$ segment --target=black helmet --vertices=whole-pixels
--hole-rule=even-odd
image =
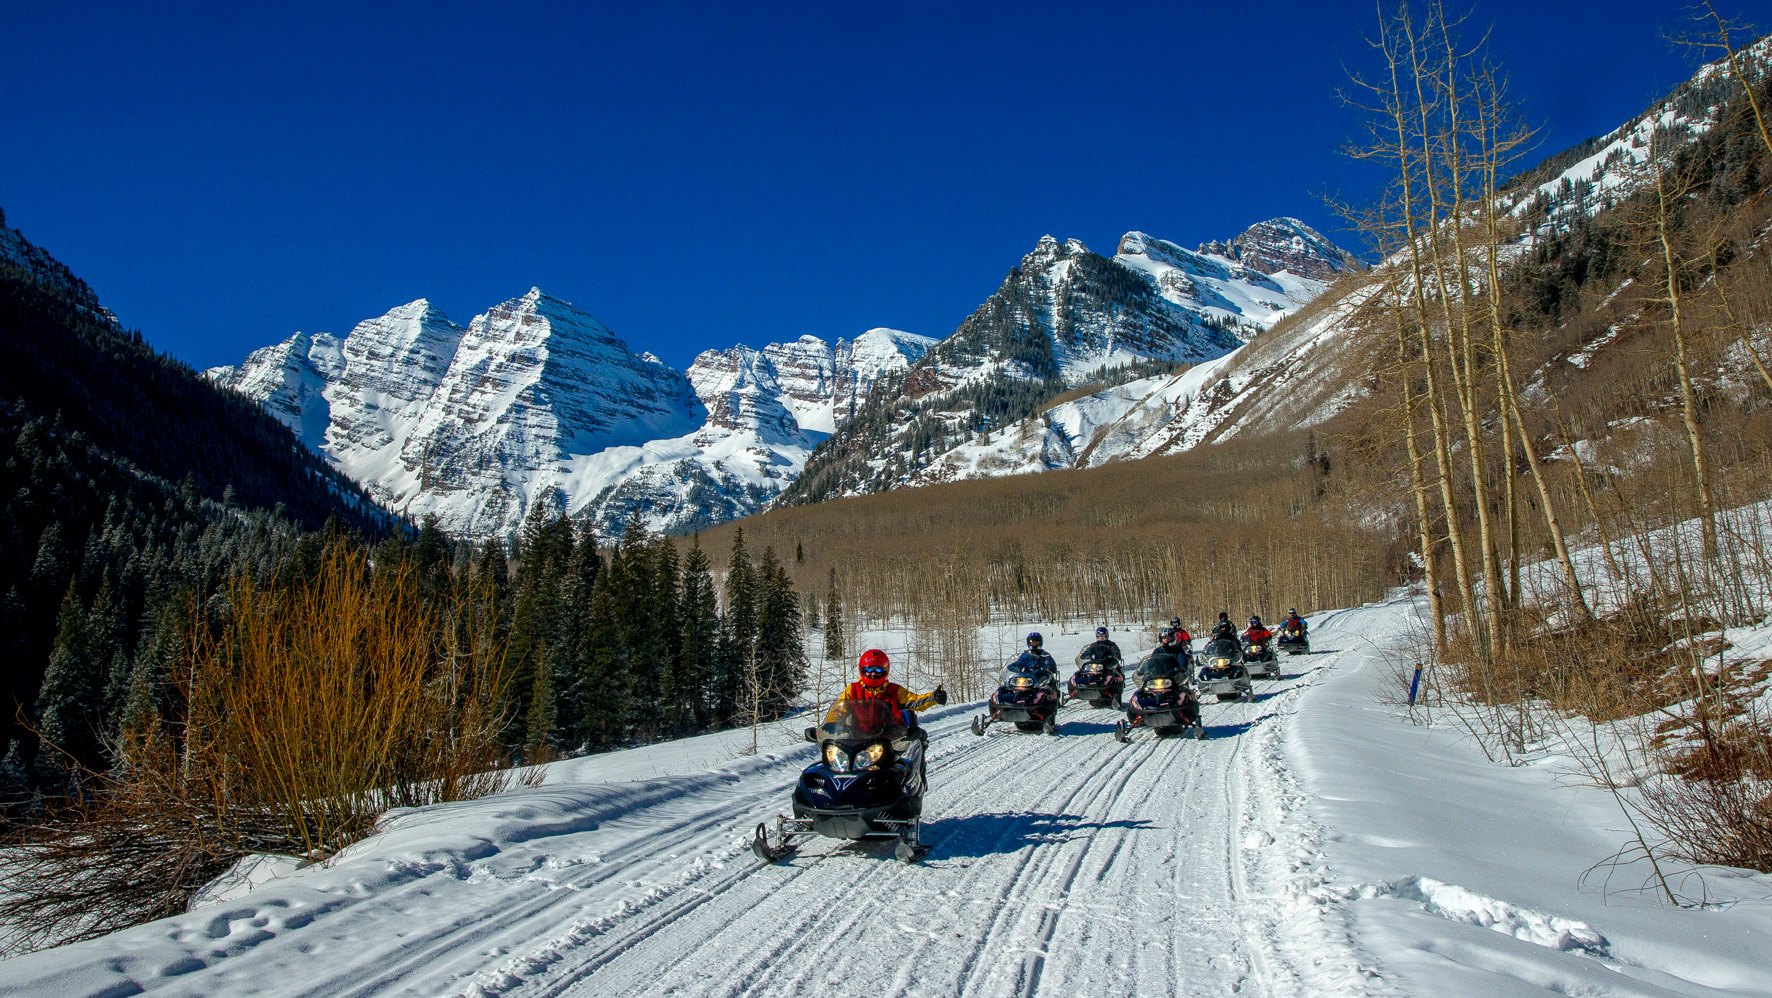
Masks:
[[[1250,624],[1252,627],[1261,625],[1261,620],[1259,615],[1252,615],[1250,619]]]
[[[1028,633],[1026,641],[1029,647],[1040,647],[1043,643],[1043,637],[1038,631]]]
[[[1178,616],[1175,616],[1170,619],[1169,626],[1179,630],[1182,626],[1182,622]]]
[[[1177,632],[1174,628],[1165,627],[1160,632],[1159,637],[1162,644],[1170,644],[1177,640]]]
[[[1221,611],[1218,615],[1218,620],[1222,622],[1228,622],[1228,613]]]
[[[1293,616],[1297,616],[1298,612],[1295,607],[1288,610],[1289,615]]]

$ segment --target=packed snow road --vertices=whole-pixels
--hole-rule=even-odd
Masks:
[[[748,850],[754,825],[786,808],[791,785],[814,751],[787,729],[772,732],[758,755],[737,754],[749,732],[733,732],[553,764],[544,785],[474,801],[398,813],[327,867],[303,870],[230,899],[96,940],[0,961],[0,995],[384,996],[1195,995],[1412,995],[1416,994],[1769,995],[1762,941],[1772,930],[1772,879],[1739,872],[1709,883],[1730,907],[1673,911],[1580,879],[1620,844],[1616,804],[1602,792],[1566,782],[1554,757],[1512,769],[1491,764],[1459,731],[1411,726],[1377,701],[1394,671],[1382,652],[1418,625],[1412,603],[1402,600],[1313,619],[1315,655],[1284,659],[1285,678],[1257,684],[1257,702],[1204,705],[1209,739],[1114,741],[1114,711],[1066,708],[1057,737],[997,728],[981,739],[966,728],[978,705],[953,706],[926,714],[932,748],[921,865],[899,864],[890,845],[811,839],[795,857],[762,866]],[[1083,638],[1053,642],[1062,662]]]
[[[934,848],[920,865],[895,862],[889,844],[812,839],[793,858],[763,866],[747,850],[752,827],[780,811],[811,746],[788,746],[689,775],[584,786],[556,773],[544,785],[494,798],[396,815],[385,833],[351,850],[332,868],[115,938],[0,963],[0,982],[16,984],[38,964],[60,993],[129,993],[268,995],[789,995],[1286,994],[1307,992],[1277,938],[1277,908],[1261,889],[1246,818],[1275,805],[1281,774],[1273,738],[1314,673],[1336,655],[1290,658],[1288,678],[1259,685],[1256,703],[1206,704],[1207,740],[1157,739],[1142,731],[1124,746],[1111,736],[1116,711],[1066,707],[1058,736],[1023,734],[1004,725],[979,738],[966,727],[978,705],[953,706],[926,714],[931,756],[923,841]]]

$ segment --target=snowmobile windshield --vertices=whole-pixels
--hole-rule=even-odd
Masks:
[[[1080,652],[1075,661],[1077,666],[1081,668],[1096,665],[1104,666],[1117,664],[1119,659],[1109,647],[1098,645],[1090,645]]]
[[[1001,686],[1017,689],[1028,689],[1044,685],[1050,678],[1045,668],[1041,664],[1031,660],[1018,658],[1008,664],[1005,670]]]
[[[1237,641],[1230,639],[1217,639],[1208,646],[1205,657],[1209,661],[1216,659],[1239,660],[1243,651]]]
[[[842,699],[833,704],[829,718],[819,729],[820,740],[847,742],[902,739],[908,732],[901,712],[893,702],[881,699]]]
[[[1142,661],[1137,672],[1137,680],[1141,686],[1148,686],[1152,680],[1167,680],[1173,683],[1180,680],[1182,668],[1179,658],[1172,654],[1155,654]]]

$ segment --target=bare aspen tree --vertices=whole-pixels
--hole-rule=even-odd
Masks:
[[[1402,32],[1401,42],[1389,34],[1394,26],[1382,23],[1380,38],[1388,63],[1391,91],[1388,98],[1396,138],[1403,209],[1401,217],[1408,246],[1415,331],[1422,353],[1426,384],[1426,397],[1436,461],[1438,486],[1467,632],[1473,641],[1480,641],[1475,597],[1453,485],[1451,447],[1445,404],[1446,395],[1439,381],[1436,342],[1432,329],[1432,311],[1427,300],[1427,269],[1437,265],[1438,195],[1428,129],[1434,106],[1427,98],[1428,76],[1435,70],[1424,63],[1420,54],[1421,41],[1406,2],[1398,4],[1394,30]],[[1418,136],[1423,144],[1422,176],[1417,180],[1411,152]],[[1402,72],[1409,72],[1416,96],[1412,106],[1404,92]],[[1426,220],[1418,219],[1416,205],[1418,197],[1426,207]],[[1401,45],[1408,45],[1406,68]]]
[[[1744,72],[1740,53],[1735,49],[1732,39],[1732,32],[1738,28],[1723,17],[1711,0],[1703,0],[1703,7],[1715,24],[1718,42],[1707,44],[1722,48],[1734,79],[1741,83],[1759,134],[1768,151],[1772,153],[1772,135],[1751,80]]]
[[[1434,129],[1451,201],[1443,222],[1430,214],[1430,233],[1442,233],[1452,242],[1454,281],[1446,280],[1445,251],[1435,248],[1434,267],[1447,335],[1453,344],[1448,351],[1451,371],[1462,417],[1486,586],[1487,649],[1499,648],[1502,641],[1501,599],[1496,594],[1502,583],[1498,549],[1490,506],[1484,433],[1477,399],[1474,337],[1472,327],[1473,295],[1465,232],[1467,206],[1465,180],[1470,169],[1466,143],[1472,137],[1470,127],[1463,117],[1468,95],[1462,78],[1471,54],[1459,51],[1442,5],[1436,0],[1430,7],[1430,27],[1438,32],[1444,60],[1434,81],[1443,91],[1444,118]],[[1439,188],[1429,185],[1433,204],[1440,202]],[[1423,143],[1430,142],[1433,133],[1423,128]],[[1454,288],[1457,292],[1457,313],[1454,319]],[[1423,150],[1431,161],[1431,146]],[[1482,641],[1478,640],[1479,651],[1486,650]],[[1474,80],[1469,93],[1476,93]]]
[[[1423,564],[1424,580],[1429,596],[1435,653],[1445,653],[1447,641],[1443,598],[1437,576],[1436,555],[1431,528],[1432,519],[1429,509],[1428,487],[1422,469],[1425,458],[1418,443],[1415,426],[1415,406],[1409,368],[1409,341],[1403,309],[1399,306],[1394,314],[1397,327],[1401,390],[1403,401],[1402,415],[1411,477],[1411,488],[1418,521],[1418,548]]]
[[[1682,402],[1682,418],[1687,433],[1694,468],[1702,535],[1702,551],[1705,561],[1715,561],[1718,551],[1716,516],[1709,478],[1709,457],[1697,415],[1697,404],[1690,371],[1688,343],[1682,306],[1681,279],[1682,267],[1673,247],[1673,238],[1670,232],[1670,199],[1682,196],[1683,184],[1671,189],[1661,159],[1657,136],[1651,135],[1650,158],[1656,192],[1655,232],[1665,275],[1664,285],[1665,297],[1654,300],[1668,304],[1675,345],[1675,357]]]
[[[1481,76],[1486,111],[1481,119],[1483,130],[1483,212],[1486,241],[1485,254],[1492,294],[1489,315],[1501,419],[1511,421],[1519,436],[1520,444],[1540,500],[1540,507],[1563,573],[1570,599],[1582,620],[1593,620],[1593,612],[1587,603],[1532,438],[1521,419],[1510,364],[1508,335],[1499,304],[1500,272],[1504,235],[1503,209],[1500,199],[1500,178],[1512,155],[1531,138],[1528,129],[1507,129],[1503,86],[1492,69]],[[1515,548],[1514,584],[1517,588],[1519,551]]]

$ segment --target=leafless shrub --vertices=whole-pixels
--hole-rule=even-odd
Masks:
[[[174,676],[170,711],[126,733],[116,752],[118,764],[104,774],[85,774],[81,796],[26,830],[12,848],[1,850],[0,947],[12,952],[96,935],[181,910],[193,892],[250,853],[281,853],[319,861],[373,830],[377,817],[390,808],[482,796],[510,785],[496,748],[504,669],[484,586],[463,578],[443,606],[428,606],[405,565],[371,569],[361,554],[334,543],[313,579],[285,587],[236,578],[226,590],[226,611],[218,621],[197,613],[189,660]]]

